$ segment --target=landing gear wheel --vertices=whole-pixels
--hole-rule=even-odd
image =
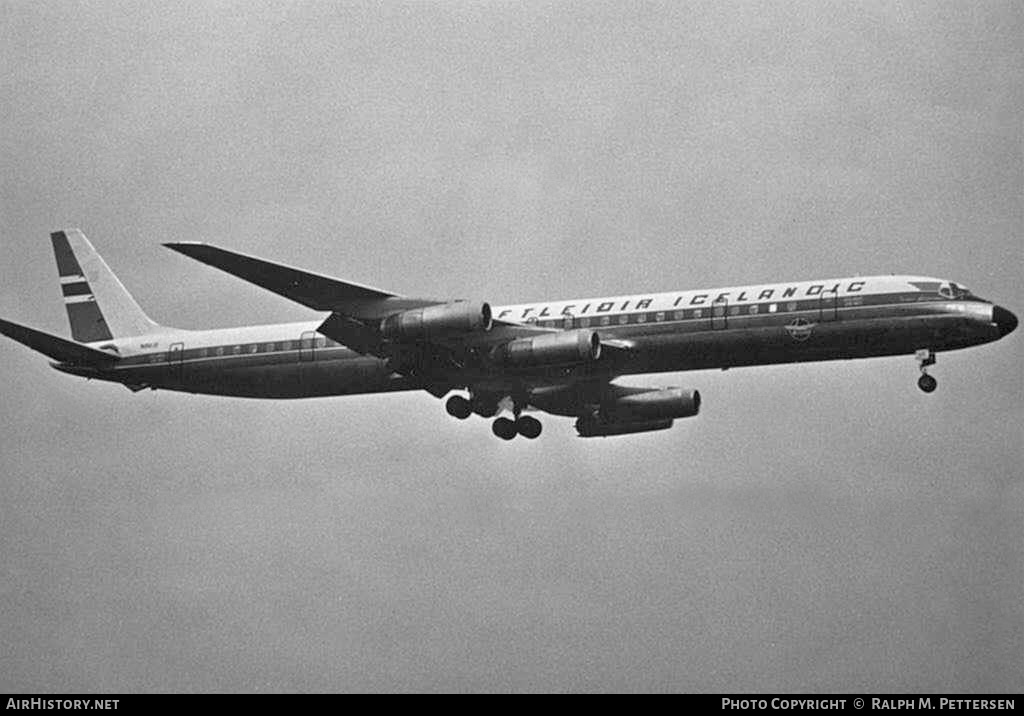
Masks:
[[[497,402],[491,400],[487,400],[475,397],[470,403],[471,411],[484,418],[489,418],[495,416],[499,411]]]
[[[515,427],[518,433],[528,439],[536,439],[541,433],[542,429],[542,425],[539,420],[530,416],[520,416],[515,423]]]
[[[927,373],[927,368],[936,364],[936,357],[933,351],[929,349],[920,349],[915,352],[915,356],[922,374],[918,381],[918,386],[924,393],[932,393],[937,387],[937,380]]]
[[[508,418],[501,417],[495,420],[492,425],[492,430],[495,435],[500,438],[507,441],[512,439],[517,435],[516,423]]]
[[[453,395],[446,402],[446,411],[455,418],[462,420],[468,418],[472,411],[471,403],[465,398],[458,395]]]

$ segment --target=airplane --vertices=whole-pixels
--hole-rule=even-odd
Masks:
[[[492,433],[504,440],[539,437],[543,424],[527,412],[539,411],[574,418],[579,437],[603,437],[664,430],[700,412],[701,396],[697,389],[633,387],[616,382],[626,375],[914,354],[921,371],[918,385],[926,394],[936,390],[937,380],[927,372],[939,353],[996,341],[1012,332],[1019,321],[1009,310],[977,296],[956,281],[920,276],[870,276],[495,306],[480,301],[416,299],[314,273],[202,243],[176,242],[164,246],[327,315],[318,321],[207,330],[182,330],[159,325],[146,315],[79,229],[70,229],[50,234],[73,340],[0,319],[1,333],[51,358],[53,369],[76,376],[119,383],[136,392],[147,388],[226,396],[284,399],[424,389],[445,402],[448,414],[461,420],[476,415],[492,420]]]

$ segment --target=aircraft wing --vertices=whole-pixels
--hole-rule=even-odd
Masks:
[[[405,310],[446,303],[442,301],[403,297],[383,290],[311,272],[220,248],[209,244],[193,242],[173,242],[164,244],[168,248],[318,311],[330,311],[333,315],[322,325],[321,332],[360,352],[372,353],[376,330],[371,324],[389,315]],[[492,335],[478,336],[482,344],[495,344],[517,337],[556,330],[494,320]]]
[[[313,273],[202,243],[165,243],[169,248],[318,311],[331,312],[318,328],[320,333],[359,353],[388,360],[395,371],[418,378],[429,389],[452,382],[468,364],[479,363],[488,350],[516,339],[560,331],[533,325],[491,321],[489,330],[478,330],[463,334],[432,336],[428,339],[387,339],[382,329],[382,319],[409,310],[454,303],[442,301],[408,298],[375,288]],[[610,352],[618,352],[623,346],[610,346]]]
[[[374,320],[399,311],[442,303],[434,300],[404,298],[383,290],[314,273],[227,250],[209,244],[190,242],[172,242],[163,245],[200,262],[214,267],[315,310],[336,312],[359,319]]]

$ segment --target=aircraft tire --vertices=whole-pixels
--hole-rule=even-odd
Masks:
[[[542,429],[542,425],[540,421],[530,416],[522,416],[515,421],[515,427],[518,433],[528,439],[536,439],[541,433]]]
[[[937,381],[932,375],[924,374],[918,379],[918,386],[924,393],[931,393],[935,391],[937,387]]]
[[[492,431],[497,437],[507,441],[511,440],[517,435],[516,423],[508,418],[501,417],[496,419],[492,425]]]
[[[447,400],[445,406],[448,413],[452,416],[458,419],[463,420],[469,417],[472,412],[472,408],[470,402],[462,396],[454,395]]]

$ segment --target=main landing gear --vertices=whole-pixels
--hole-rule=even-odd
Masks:
[[[542,433],[542,425],[539,420],[530,416],[520,416],[514,420],[503,417],[497,418],[492,425],[492,431],[498,437],[506,441],[511,440],[518,434],[528,439],[535,439]]]
[[[927,372],[927,368],[936,363],[936,358],[934,353],[929,349],[922,349],[915,352],[915,357],[918,362],[922,374],[918,380],[918,386],[924,393],[931,393],[935,391],[937,387],[937,380]]]
[[[472,413],[472,405],[470,401],[459,395],[452,395],[446,402],[446,411],[452,416],[458,419],[463,420],[469,417]]]
[[[516,415],[515,420],[499,416],[492,424],[492,431],[498,437],[504,440],[512,440],[517,434],[531,440],[536,438],[542,433],[542,425],[540,421],[530,416],[521,415],[522,407],[517,405],[515,411]],[[491,417],[498,411],[497,406],[475,400],[471,400],[459,395],[452,395],[446,402],[445,407],[447,412],[454,417],[461,420],[467,419],[474,412],[483,417]]]
[[[453,395],[446,402],[446,412],[460,420],[468,418],[473,412],[482,417],[492,417],[499,411],[496,402],[475,398],[472,400],[467,399],[459,395]]]

